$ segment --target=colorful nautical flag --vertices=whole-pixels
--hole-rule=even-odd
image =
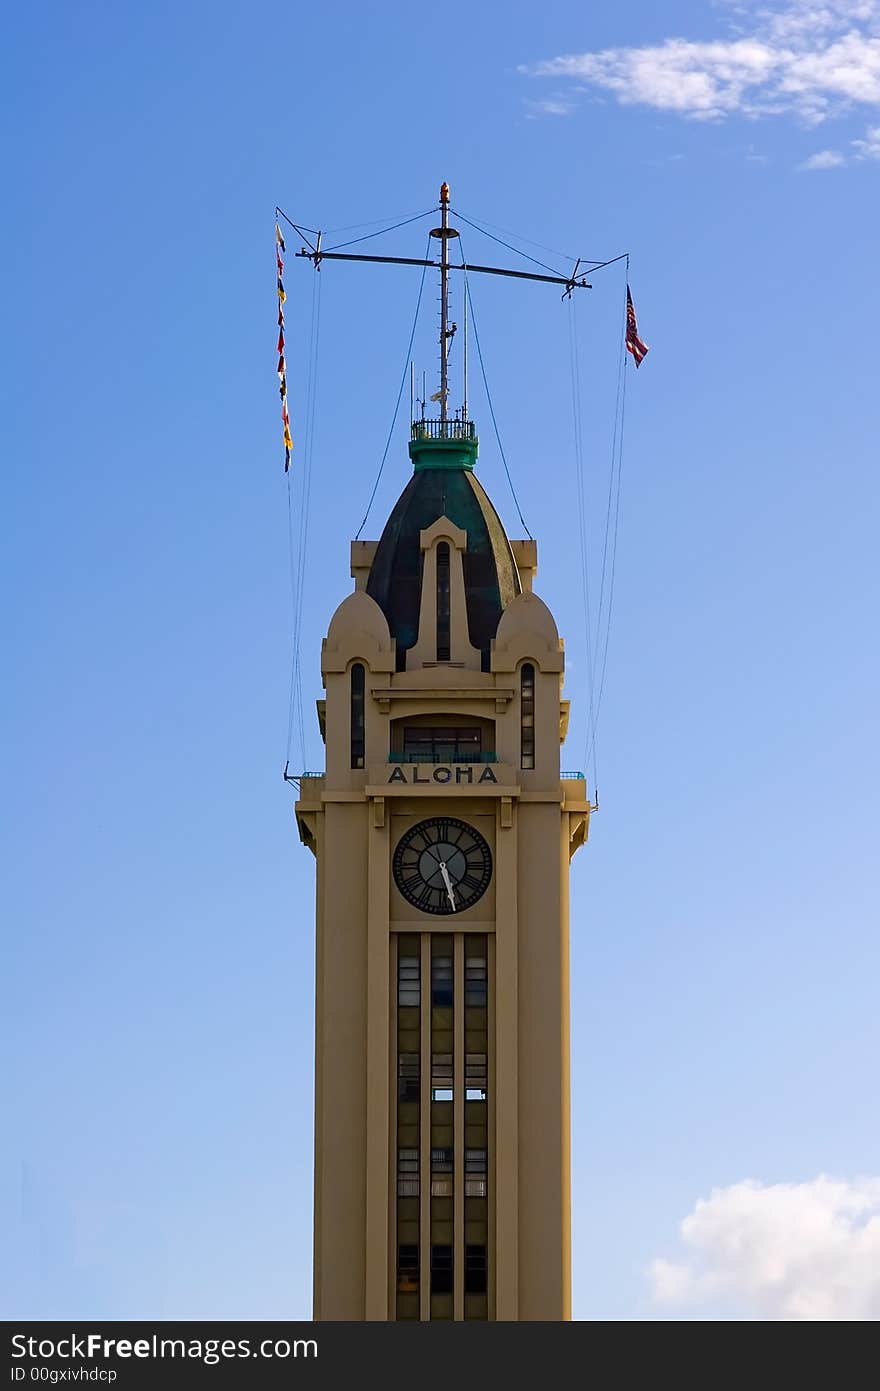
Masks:
[[[282,407],[283,438],[284,450],[284,466],[285,474],[289,469],[293,445],[288,411],[285,349],[284,316],[283,306],[286,301],[286,295],[282,279],[284,267],[281,253],[287,251],[279,224],[276,220],[275,227],[275,250],[277,279],[278,317],[277,321],[279,330],[277,346],[278,358],[277,373],[279,380],[279,391]]]
[[[649,348],[638,335],[637,321],[629,286],[627,284],[626,297],[626,323],[625,346],[632,356],[637,369],[648,352]]]

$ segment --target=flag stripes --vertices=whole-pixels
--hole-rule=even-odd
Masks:
[[[650,349],[639,336],[636,316],[629,286],[627,283],[626,296],[626,321],[625,344],[627,350],[632,355],[637,369]]]
[[[284,263],[282,257],[286,249],[279,223],[275,222],[275,249],[277,280],[278,314],[278,332],[277,350],[278,356],[277,373],[279,380],[279,392],[281,400],[281,411],[283,428],[284,468],[286,474],[289,469],[293,444],[291,434],[287,398],[287,389],[285,345],[284,305],[286,298],[283,282]]]

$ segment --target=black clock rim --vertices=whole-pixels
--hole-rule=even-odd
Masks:
[[[395,848],[392,859],[392,871],[397,890],[408,904],[421,913],[437,916],[452,917],[474,906],[484,895],[490,884],[494,865],[491,848],[482,833],[470,823],[459,817],[437,814],[424,818],[402,833]],[[474,839],[483,852],[485,863],[483,882],[480,888],[461,908],[453,910],[446,906],[428,907],[417,904],[401,883],[400,861],[407,842],[418,833],[423,826],[436,824],[441,821],[465,829]]]

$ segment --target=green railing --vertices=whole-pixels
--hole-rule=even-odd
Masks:
[[[391,751],[388,755],[387,761],[393,763],[421,764],[426,765],[443,764],[496,763],[498,760],[495,752],[449,754],[442,757],[430,757],[426,754],[397,751]]]
[[[470,421],[421,419],[411,422],[411,439],[416,440],[443,440],[476,441],[476,431],[474,423]]]
[[[572,771],[562,771],[560,775],[561,780],[585,780],[585,775],[583,771]]]

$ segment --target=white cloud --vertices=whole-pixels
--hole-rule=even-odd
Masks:
[[[766,1185],[750,1180],[712,1191],[681,1224],[681,1237],[688,1250],[685,1262],[656,1259],[648,1269],[654,1297],[660,1303],[683,1305],[719,1297],[734,1300],[750,1317],[771,1320],[875,1320],[880,1318],[880,1177],[848,1181],[822,1176],[806,1183]]]
[[[860,159],[867,159],[880,160],[880,126],[868,128],[864,139],[858,139],[851,142],[857,152],[855,158]]]
[[[825,170],[842,166],[853,162],[857,163],[867,160],[880,160],[880,126],[867,128],[864,138],[855,139],[849,142],[854,153],[849,156],[838,150],[822,150],[810,156],[799,168],[803,170]]]
[[[880,107],[880,0],[790,0],[774,9],[737,6],[730,11],[735,36],[707,41],[670,37],[657,44],[557,56],[519,69],[530,76],[571,79],[612,93],[623,105],[644,105],[697,120],[721,120],[735,113],[754,117],[790,113],[813,125],[855,104]]]
[[[842,166],[846,164],[846,158],[841,152],[829,149],[814,153],[798,167],[807,171],[816,170],[825,170]]]

